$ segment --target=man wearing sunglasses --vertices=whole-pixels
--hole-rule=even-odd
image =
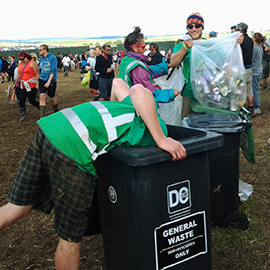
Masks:
[[[190,37],[187,36],[186,40],[182,43],[176,44],[173,50],[173,54],[171,60],[171,65],[174,66],[181,63],[183,60],[183,72],[185,79],[187,83],[182,91],[183,100],[182,113],[182,118],[188,116],[192,111],[190,104],[194,96],[192,89],[190,77],[190,61],[191,49],[193,45],[193,40],[202,39],[202,32],[204,28],[204,20],[199,13],[192,13],[187,19],[187,33]]]
[[[42,44],[39,48],[39,53],[40,57],[39,62],[39,79],[38,84],[40,95],[40,116],[41,118],[45,116],[46,114],[46,95],[48,95],[50,99],[54,113],[58,111],[58,102],[55,96],[56,89],[57,85],[57,59],[55,55],[50,52],[49,53],[49,48],[46,44]]]
[[[109,100],[109,99],[111,95],[112,82],[114,75],[113,64],[111,52],[111,46],[106,44],[102,46],[102,54],[96,57],[95,71],[99,73],[99,89],[100,95],[98,100],[104,101],[105,100]]]

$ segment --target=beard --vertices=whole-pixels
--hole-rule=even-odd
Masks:
[[[197,33],[189,33],[189,34],[192,38],[193,40],[197,40],[202,38],[202,31],[199,33],[195,32]]]

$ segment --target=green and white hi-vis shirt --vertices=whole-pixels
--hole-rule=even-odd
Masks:
[[[128,146],[145,146],[156,145],[149,131],[141,118],[135,115],[135,110],[131,102],[130,95],[122,101],[99,101],[84,103],[71,108],[68,108],[38,120],[38,124],[43,133],[53,146],[64,154],[72,159],[78,164],[80,168],[86,170],[95,175],[95,169],[92,162],[100,155],[106,153],[114,147],[120,144],[124,144]],[[167,137],[167,130],[165,122],[158,116],[161,127]]]
[[[135,115],[135,110],[131,103],[119,102],[112,101],[108,102],[89,102],[70,108],[65,109],[41,119],[37,122],[44,134],[54,147],[75,161],[78,165],[94,174],[95,174],[95,170],[93,166],[93,162],[97,157],[99,155],[105,153],[110,149],[118,144],[117,139],[123,136],[130,128]]]

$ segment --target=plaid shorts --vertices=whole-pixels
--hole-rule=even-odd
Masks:
[[[39,130],[35,135],[20,165],[7,199],[12,203],[16,205],[34,205],[35,209],[48,213],[54,208],[55,216],[55,228],[57,233],[62,239],[72,242],[81,242],[88,224],[90,210],[96,183],[96,177],[89,173],[83,171],[77,166],[75,162],[55,149]]]

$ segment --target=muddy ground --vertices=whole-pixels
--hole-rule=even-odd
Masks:
[[[249,164],[241,154],[240,163],[240,178],[246,182],[254,186],[254,193],[248,202],[242,204],[241,209],[250,219],[250,228],[245,232],[237,232],[220,229],[214,229],[212,235],[212,258],[214,270],[251,269],[270,269],[270,213],[269,208],[270,152],[267,148],[267,141],[270,136],[270,91],[262,90],[261,97],[263,115],[252,118],[256,151],[256,164]],[[0,270],[49,269],[54,269],[54,253],[58,239],[54,231],[53,212],[48,216],[34,211],[31,216],[8,228],[0,234]],[[25,122],[19,122],[19,112],[18,105],[7,104],[6,91],[9,84],[6,82],[0,86],[0,206],[5,204],[8,191],[23,155],[37,127],[36,122],[39,118],[39,110],[27,104],[27,114]],[[76,105],[91,99],[87,89],[80,85],[80,75],[78,69],[70,72],[68,79],[63,77],[63,73],[59,73],[57,92],[60,109]],[[82,245],[81,269],[98,270],[105,269],[105,262],[101,235],[84,238]],[[48,114],[52,113],[52,108],[48,106]]]

